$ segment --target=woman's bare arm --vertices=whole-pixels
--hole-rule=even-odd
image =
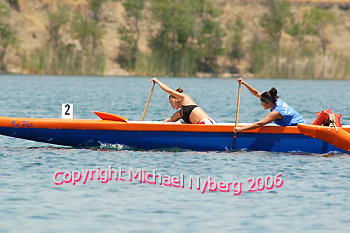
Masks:
[[[243,127],[238,127],[234,129],[234,133],[240,133],[242,131],[249,130],[253,129],[258,128],[272,122],[277,119],[280,119],[281,117],[281,116],[278,112],[274,111],[270,112],[268,116],[267,116],[261,120],[250,125]]]
[[[165,92],[181,100],[185,98],[186,95],[182,93],[180,93],[170,88],[166,85],[158,80],[159,79],[153,78],[149,81],[152,82],[157,83]]]
[[[180,111],[175,112],[171,117],[165,119],[164,122],[175,122],[179,120],[180,119],[181,119]]]
[[[261,98],[261,93],[257,90],[245,82],[242,78],[238,78],[237,82],[246,86],[246,87],[252,94],[258,98]]]

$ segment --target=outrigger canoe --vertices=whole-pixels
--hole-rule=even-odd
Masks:
[[[238,134],[233,144],[234,135],[233,130],[235,125],[232,123],[220,123],[213,125],[200,125],[169,123],[150,121],[129,121],[125,118],[117,115],[107,113],[95,112],[101,119],[84,119],[38,118],[0,117],[0,134],[7,136],[47,143],[81,148],[92,147],[99,147],[107,145],[117,145],[135,149],[164,149],[179,148],[187,150],[204,151],[254,150],[259,151],[292,152],[326,153],[338,151],[339,152],[348,152],[324,140],[305,135],[299,131],[298,126],[287,126],[267,125],[257,129],[242,132]],[[341,128],[350,135],[350,125]],[[239,127],[247,124],[238,124]]]

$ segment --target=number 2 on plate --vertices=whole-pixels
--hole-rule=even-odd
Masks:
[[[73,104],[67,103],[63,104],[62,105],[62,118],[73,118]]]

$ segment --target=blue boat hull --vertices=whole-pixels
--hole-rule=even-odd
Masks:
[[[26,128],[0,127],[0,134],[13,137],[54,144],[78,147],[97,147],[113,145],[118,145],[141,149],[155,149],[178,148],[199,151],[227,151],[231,149],[234,133],[218,132],[187,132],[165,131],[137,131],[115,130],[95,130],[73,129],[58,129]],[[293,152],[327,153],[336,151],[341,152],[346,152],[326,142],[300,134],[284,134],[262,133],[239,133],[232,149],[237,150],[255,150],[260,151]]]

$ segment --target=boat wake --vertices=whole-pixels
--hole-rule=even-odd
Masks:
[[[122,150],[127,150],[134,149],[130,147],[125,145],[119,144],[103,143],[99,141],[100,145],[100,147],[98,148],[103,149],[107,149]]]

